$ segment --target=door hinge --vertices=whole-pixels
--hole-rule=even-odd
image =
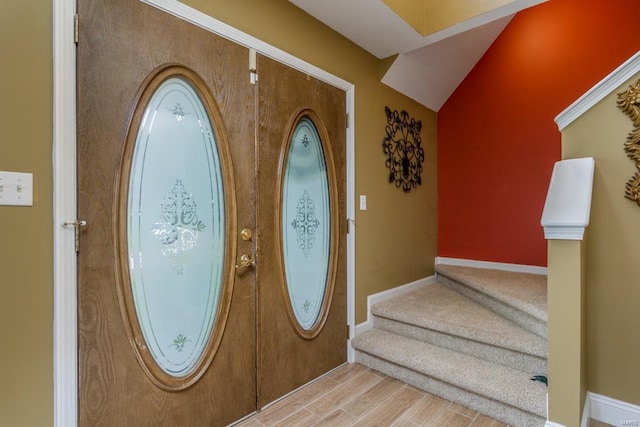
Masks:
[[[346,127],[348,130],[349,126],[349,113],[346,113]]]
[[[74,41],[77,45],[79,41],[79,15],[77,12],[74,16]]]
[[[66,227],[72,226],[74,227],[75,237],[75,250],[77,254],[79,252],[80,240],[80,229],[81,227],[85,227],[87,226],[87,222],[83,220],[76,220],[72,221],[68,221],[62,224]]]
[[[249,48],[249,65],[250,79],[250,83],[255,85],[256,84],[258,80],[257,65],[257,53],[255,49],[251,48],[250,50]]]

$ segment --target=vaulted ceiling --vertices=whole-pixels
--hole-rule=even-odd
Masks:
[[[547,0],[293,0],[288,0],[380,59],[388,58],[397,55],[382,78],[382,82],[433,110],[438,111],[518,11],[534,6]]]

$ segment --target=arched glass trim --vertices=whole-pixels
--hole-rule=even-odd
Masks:
[[[225,271],[228,267],[229,248],[226,244],[226,226],[229,221],[224,178],[225,151],[216,137],[214,126],[215,106],[202,81],[193,73],[179,67],[161,73],[148,83],[137,107],[127,143],[131,159],[127,169],[128,177],[121,177],[121,202],[126,198],[126,212],[121,210],[120,227],[126,265],[121,289],[131,335],[134,339],[139,359],[156,384],[166,389],[181,389],[195,382],[208,366],[217,347],[228,309],[229,284],[225,288]]]
[[[296,121],[287,144],[282,180],[281,219],[280,227],[284,273],[289,304],[290,317],[295,318],[296,328],[300,334],[308,339],[322,322],[321,318],[328,305],[333,283],[330,273],[332,266],[332,236],[334,227],[332,215],[332,186],[322,138],[310,114],[304,114]]]

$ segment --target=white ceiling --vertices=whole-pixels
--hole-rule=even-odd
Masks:
[[[541,3],[547,0],[517,0],[509,4],[427,36],[422,36],[380,0],[288,0],[380,59],[399,54],[383,78],[382,82],[433,110],[438,111],[518,11]]]

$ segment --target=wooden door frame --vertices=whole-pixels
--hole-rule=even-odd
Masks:
[[[76,9],[76,0],[53,0],[53,51],[54,56],[53,79],[53,183],[54,201],[53,211],[54,245],[53,251],[54,281],[53,361],[54,375],[54,427],[77,426],[78,372],[77,325],[77,268],[75,246],[75,233],[73,227],[66,227],[64,223],[77,219],[76,144],[76,46],[74,40],[74,24]],[[355,219],[355,85],[344,80],[181,3],[168,0],[138,0],[244,46],[341,89],[346,92],[346,110],[348,114],[348,126],[346,133],[347,220],[352,225]],[[350,344],[355,324],[355,227],[349,226],[350,232],[347,237],[347,315],[349,329],[348,362],[354,361],[354,352]]]

